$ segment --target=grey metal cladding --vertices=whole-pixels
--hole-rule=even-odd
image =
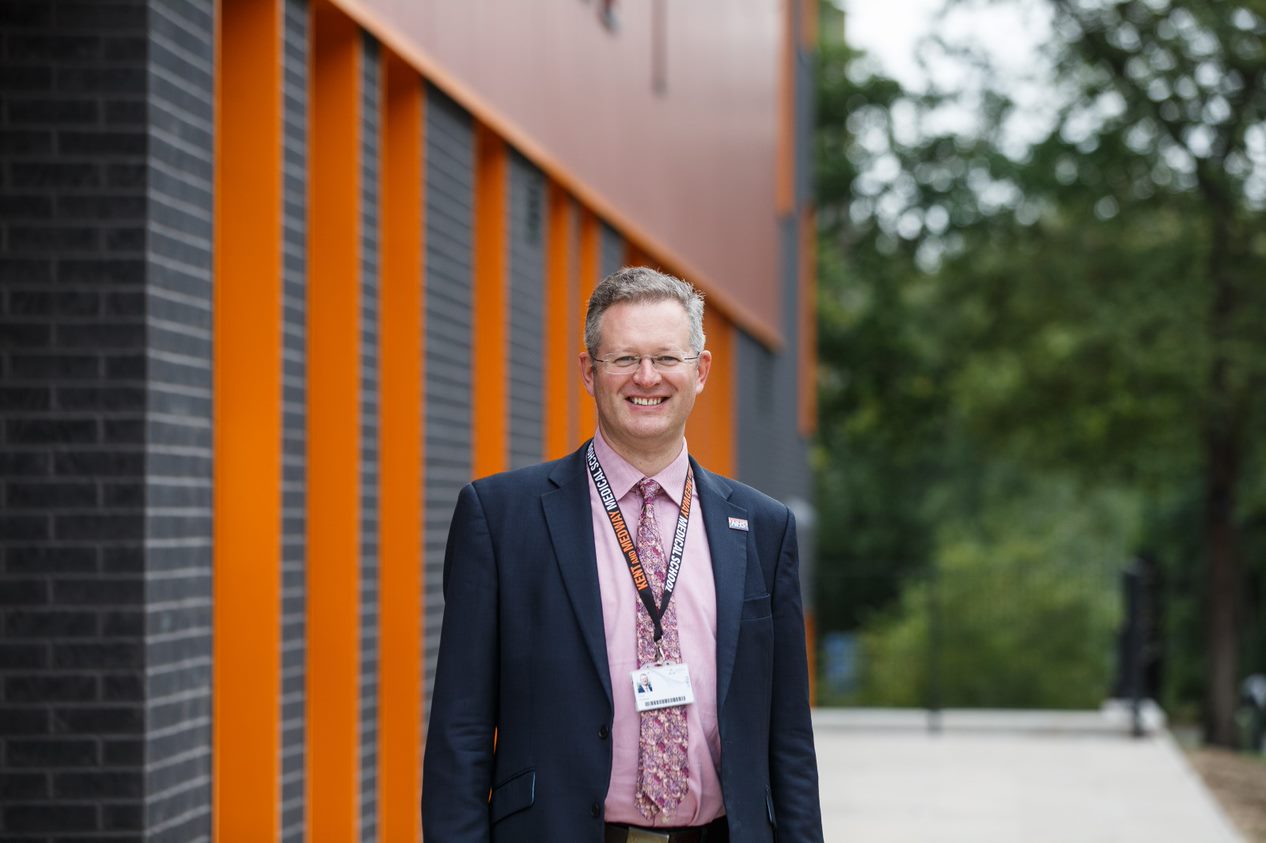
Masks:
[[[308,0],[285,0],[283,11],[283,197],[282,472],[281,655],[279,825],[283,843],[300,843],[305,838],[306,574],[306,341],[308,60],[309,56]]]
[[[530,465],[540,461],[543,448],[543,313],[545,270],[545,245],[548,241],[546,203],[547,180],[544,174],[519,154],[513,152],[510,157],[509,226],[509,300],[510,340],[509,363],[510,467]]]
[[[621,268],[625,264],[626,247],[623,239],[619,232],[604,222],[600,223],[599,278],[593,280],[593,285],[609,274]]]
[[[471,408],[473,189],[474,136],[472,118],[444,94],[428,85],[426,109],[426,212],[425,413],[426,435],[425,530],[425,694],[430,700],[443,613],[442,578],[444,550],[453,507],[458,493],[471,476]]]
[[[738,332],[738,355],[739,375],[736,379],[739,453],[738,466],[740,479],[785,502],[795,499],[810,500],[811,482],[807,461],[807,446],[798,433],[798,318],[799,297],[798,276],[798,233],[795,218],[788,217],[781,225],[783,322],[782,329],[787,340],[780,353],[773,353],[743,331]]]
[[[379,618],[379,396],[379,218],[378,214],[380,91],[380,47],[372,37],[363,33],[361,108],[361,402],[361,445],[360,692],[360,831],[362,842],[371,843],[377,840],[377,773]]]

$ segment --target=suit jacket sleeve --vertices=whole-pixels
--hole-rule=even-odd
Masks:
[[[423,833],[427,843],[446,843],[450,841],[488,841],[491,835],[488,802],[492,782],[494,734],[498,716],[498,578],[490,531],[479,496],[473,485],[467,485],[460,493],[450,528],[444,564],[445,608],[424,759],[422,806]]]
[[[770,763],[771,785],[778,839],[798,843],[812,843],[823,839],[816,760],[810,715],[804,623],[799,580],[798,549],[794,516],[788,511],[771,595],[773,612],[775,651],[770,733]]]

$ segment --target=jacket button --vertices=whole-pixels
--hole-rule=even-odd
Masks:
[[[591,804],[591,815],[595,818],[601,817],[601,808],[598,802],[596,801]]]
[[[610,730],[606,724],[602,724],[598,730],[598,735],[600,739],[606,740],[610,734]]]

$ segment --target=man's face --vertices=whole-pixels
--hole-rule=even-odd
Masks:
[[[600,429],[605,439],[618,451],[626,455],[653,454],[681,440],[696,397],[703,389],[710,366],[711,354],[704,350],[697,361],[687,361],[670,370],[656,370],[649,359],[643,359],[635,371],[628,374],[615,374],[603,363],[594,364],[587,352],[580,355],[581,374],[587,391],[594,397]],[[682,305],[672,299],[647,303],[618,302],[604,313],[601,322],[601,347],[595,350],[600,359],[606,360],[625,355],[643,356],[666,355],[689,357],[695,355],[689,343],[689,319]]]

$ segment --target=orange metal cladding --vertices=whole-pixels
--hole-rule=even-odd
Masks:
[[[420,841],[421,833],[418,797],[421,786],[422,659],[423,471],[423,223],[423,86],[415,70],[388,52],[385,63],[383,131],[381,331],[380,335],[381,395],[380,551],[381,555],[378,779],[380,840],[387,841]]]
[[[800,263],[799,296],[800,304],[798,342],[799,369],[798,398],[799,432],[804,436],[812,436],[817,430],[817,363],[816,250],[817,246],[816,214],[810,207],[802,211],[800,221]]]
[[[477,478],[505,470],[508,464],[508,378],[507,237],[507,155],[505,143],[483,125],[476,127],[476,160],[474,249],[472,413],[473,418],[472,471]]]
[[[313,3],[309,214],[308,359],[307,680],[307,826],[314,841],[348,841],[358,836],[358,768],[360,492],[360,224],[360,32],[352,22],[327,3]]]
[[[577,348],[574,342],[577,306],[572,281],[572,259],[573,202],[557,184],[550,182],[548,193],[548,238],[545,262],[544,352],[543,403],[544,412],[543,451],[544,459],[556,459],[569,453],[575,446],[575,409],[580,391],[576,361]]]
[[[493,129],[589,209],[700,284],[756,337],[771,346],[781,345],[781,298],[767,280],[778,275],[779,229],[775,214],[780,54],[793,0],[691,0],[687,2],[616,2],[616,26],[603,25],[602,3],[551,0],[509,4],[500,0],[334,0],[476,118]],[[654,86],[656,55],[664,59],[666,86]],[[656,26],[656,5],[663,14],[662,26]]]
[[[589,298],[600,279],[599,274],[599,222],[595,215],[587,209],[581,208],[580,216],[578,276],[579,280],[578,299],[578,318],[574,321],[570,330],[579,337],[577,353],[584,348],[584,328],[583,321]],[[576,433],[570,448],[576,448],[579,442],[593,436],[597,423],[596,409],[592,397],[582,392],[578,398]],[[579,372],[573,367],[573,378],[579,378]]]
[[[705,313],[704,325],[707,349],[713,353],[712,367],[703,393],[698,396],[696,405],[687,423],[686,435],[691,454],[707,469],[733,478],[736,469],[735,444],[735,357],[733,351],[733,325],[721,314],[709,308]]]
[[[282,250],[281,245],[281,4],[251,0],[222,0],[217,18],[220,28],[217,44],[214,353],[214,486],[213,831],[216,841],[275,840],[278,827],[280,648]]]

